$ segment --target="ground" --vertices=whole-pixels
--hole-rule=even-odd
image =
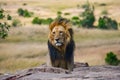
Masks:
[[[84,64],[86,66],[83,66],[83,62],[81,67],[81,63],[78,63],[77,63],[77,66],[76,66],[72,72],[70,72],[66,70],[59,68],[50,67],[44,66],[35,67],[30,69],[23,70],[14,74],[9,74],[1,75],[0,78],[2,80],[119,80],[120,78],[120,70],[119,72],[120,67],[118,66],[90,66],[92,67],[87,66]],[[78,65],[79,64],[79,67]]]

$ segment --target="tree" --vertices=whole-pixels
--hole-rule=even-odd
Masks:
[[[88,1],[85,7],[82,7],[86,10],[80,15],[82,18],[81,22],[80,22],[83,27],[88,28],[93,28],[94,26],[93,25],[95,21],[94,10],[94,6],[91,6],[89,3]]]

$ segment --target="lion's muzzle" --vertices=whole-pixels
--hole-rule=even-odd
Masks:
[[[53,41],[55,41],[55,45],[58,46],[62,46],[63,44],[63,40],[62,40],[58,38],[57,38]]]

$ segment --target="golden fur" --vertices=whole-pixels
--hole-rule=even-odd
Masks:
[[[50,41],[54,46],[55,47],[60,50],[62,49],[66,49],[65,48],[68,42],[69,44],[70,41],[70,37],[71,39],[70,32],[68,31],[71,27],[71,23],[70,22],[66,24],[66,22],[67,20],[64,21],[60,23],[56,20],[57,21],[52,22],[49,27],[50,30],[49,37],[48,37]],[[56,38],[60,38],[61,40],[64,39],[63,43],[64,41],[64,45],[60,47],[57,47],[54,42],[54,41]],[[61,34],[63,35],[60,35]]]

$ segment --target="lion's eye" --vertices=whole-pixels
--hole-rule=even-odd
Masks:
[[[52,33],[55,34],[55,32]]]
[[[63,32],[62,31],[59,32],[62,36]]]

